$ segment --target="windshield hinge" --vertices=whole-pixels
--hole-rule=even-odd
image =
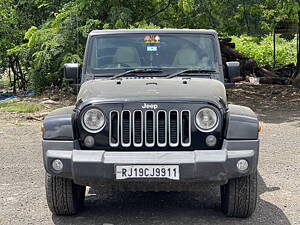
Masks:
[[[83,77],[83,82],[89,81],[90,80],[94,80],[94,75],[92,74],[85,74]]]

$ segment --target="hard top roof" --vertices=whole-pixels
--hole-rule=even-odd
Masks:
[[[111,30],[95,30],[90,32],[89,35],[90,36],[102,35],[109,34],[125,34],[144,33],[150,34],[167,33],[171,33],[175,34],[178,33],[185,34],[183,33],[196,34],[194,33],[201,34],[208,34],[216,36],[217,34],[218,33],[214,30],[200,29],[113,29]]]

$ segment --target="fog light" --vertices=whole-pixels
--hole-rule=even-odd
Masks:
[[[243,159],[242,159],[238,161],[237,164],[237,168],[242,171],[244,171],[248,169],[248,164],[247,160]]]
[[[93,147],[95,143],[95,141],[93,137],[91,136],[87,136],[84,140],[84,142],[85,146],[89,147]]]
[[[55,159],[54,161],[53,159],[52,165],[53,169],[57,171],[61,171],[63,168],[63,164],[61,160],[57,159]]]
[[[206,140],[206,144],[210,147],[212,147],[216,145],[217,141],[216,137],[214,135],[211,135],[207,136]]]

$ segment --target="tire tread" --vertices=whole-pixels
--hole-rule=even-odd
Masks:
[[[230,217],[235,217],[246,218],[251,216],[255,210],[257,198],[257,173],[255,173],[250,175],[234,179],[229,180],[227,184],[221,186],[221,203],[224,214]]]
[[[46,173],[45,178],[46,194],[48,206],[52,213],[59,215],[71,215],[76,214],[83,205],[85,193],[85,186],[80,186],[76,184],[70,179],[65,178],[53,175]]]

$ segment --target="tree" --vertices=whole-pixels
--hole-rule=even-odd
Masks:
[[[215,29],[222,35],[239,35],[246,34],[258,37],[262,37],[271,33],[276,23],[287,19],[297,22],[297,13],[299,9],[299,0],[174,0],[146,0],[142,1],[126,0],[114,0],[108,1],[100,0],[0,0],[0,20],[1,24],[0,31],[1,38],[0,43],[0,67],[2,71],[11,68],[15,77],[12,81],[18,83],[20,88],[25,88],[28,81],[31,88],[40,91],[51,85],[58,85],[62,83],[62,70],[64,62],[81,62],[88,32],[95,29],[104,29],[150,27],[193,28],[210,28]]]

